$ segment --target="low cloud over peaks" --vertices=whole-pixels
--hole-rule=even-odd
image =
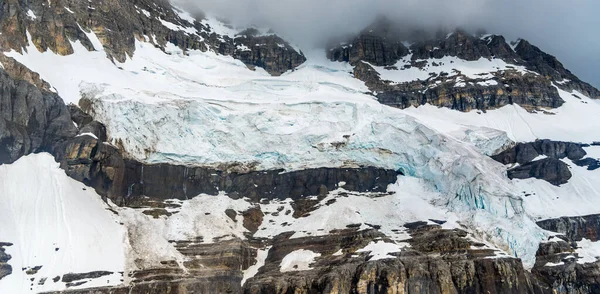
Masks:
[[[491,33],[506,35],[507,40],[525,38],[545,51],[554,55],[582,79],[600,87],[600,31],[600,19],[594,15],[600,10],[600,3],[596,0],[578,0],[574,1],[556,0],[172,0],[176,5],[192,9],[198,9],[210,14],[230,20],[232,24],[242,27],[253,25],[272,28],[285,38],[306,47],[321,44],[332,38],[357,33],[374,21],[379,16],[384,16],[397,22],[418,28],[452,28],[459,27],[473,30],[484,29]]]

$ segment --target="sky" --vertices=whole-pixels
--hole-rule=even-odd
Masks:
[[[491,33],[504,35],[507,40],[526,39],[546,52],[555,56],[579,78],[600,88],[600,18],[596,16],[600,8],[600,1],[596,0],[172,0],[176,5],[200,9],[205,12],[229,20],[235,25],[243,27],[253,25],[272,28],[289,41],[297,43],[303,47],[331,38],[358,32],[382,14],[390,19],[417,26],[441,27],[458,27],[476,29],[482,28]]]

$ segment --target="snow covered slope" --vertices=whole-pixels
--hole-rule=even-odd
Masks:
[[[14,243],[5,249],[12,257],[9,263],[13,269],[13,273],[0,280],[0,293],[34,293],[66,289],[66,280],[52,280],[70,273],[85,273],[103,271],[108,272],[96,279],[83,279],[87,282],[79,287],[106,286],[120,284],[125,266],[127,235],[115,216],[97,194],[82,184],[68,177],[50,154],[38,154],[24,157],[13,164],[0,166],[0,194],[2,198],[0,205],[0,235],[3,242]]]
[[[164,209],[168,214],[153,218],[141,208],[113,208],[114,215],[97,194],[68,178],[48,154],[30,155],[11,165],[0,166],[0,195],[7,195],[0,204],[0,240],[16,244],[8,248],[14,273],[0,280],[0,292],[33,292],[65,289],[66,282],[52,282],[53,276],[107,270],[110,274],[73,287],[107,286],[130,282],[119,273],[158,268],[165,261],[174,261],[173,267],[185,272],[190,259],[175,248],[176,241],[209,244],[221,240],[246,239],[250,230],[227,214],[226,210],[245,211],[256,205],[265,215],[253,238],[272,238],[292,230],[292,238],[320,236],[358,224],[361,230],[374,223],[395,245],[375,242],[363,249],[379,259],[405,247],[408,234],[397,229],[410,222],[442,218],[445,229],[463,228],[469,231],[469,237],[486,243],[486,247],[521,258],[527,267],[533,266],[539,242],[551,235],[534,224],[536,220],[561,216],[600,213],[600,173],[572,165],[573,181],[560,187],[536,180],[507,180],[505,172],[508,168],[487,157],[517,142],[550,139],[589,143],[598,140],[600,103],[581,94],[557,90],[565,103],[560,108],[534,113],[514,104],[486,112],[474,111],[466,113],[427,105],[403,110],[383,105],[376,101],[364,83],[354,78],[350,64],[328,61],[323,50],[308,51],[306,63],[276,78],[259,68],[251,72],[242,61],[210,51],[190,50],[185,52],[169,42],[163,52],[147,39],[135,41],[135,53],[122,63],[107,59],[97,35],[90,31],[87,35],[96,51],[89,51],[78,41],[71,43],[74,53],[65,57],[49,51],[39,53],[29,36],[29,45],[24,53],[13,51],[3,53],[41,75],[67,103],[78,103],[97,120],[106,125],[110,143],[123,149],[126,155],[141,162],[210,166],[240,164],[256,170],[283,169],[290,171],[310,168],[371,166],[402,171],[406,175],[388,188],[390,195],[354,194],[338,189],[319,201],[316,209],[307,217],[297,218],[279,211],[294,210],[291,199],[266,203],[251,203],[246,199],[233,199],[222,193],[218,196],[200,195],[188,201],[169,200],[176,208]],[[508,68],[506,63],[484,59],[468,62],[452,58],[442,58],[443,66],[425,70],[413,69],[402,71],[376,67],[383,77],[397,83],[426,78],[432,70],[439,74],[457,69],[466,75],[481,78],[496,70]],[[311,251],[298,251],[285,260],[281,271],[290,271],[294,265],[306,270],[318,255]],[[587,148],[591,156],[600,158],[599,146]],[[268,249],[262,248],[257,261],[264,264]],[[258,272],[257,266],[247,270],[244,281]],[[43,266],[30,276],[20,268],[32,268]]]

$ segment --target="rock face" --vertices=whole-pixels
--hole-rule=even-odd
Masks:
[[[4,278],[6,276],[11,274],[12,272],[12,266],[8,264],[8,261],[12,258],[10,254],[5,253],[5,248],[3,247],[8,247],[13,245],[9,243],[0,242],[0,279]]]
[[[50,3],[42,0],[25,2],[14,0],[8,0],[2,7],[0,25],[3,35],[0,41],[0,47],[5,51],[15,50],[21,52],[31,42],[41,51],[49,50],[62,55],[68,55],[73,53],[71,42],[78,41],[90,51],[96,49],[86,34],[94,32],[102,44],[109,59],[124,63],[127,57],[135,54],[135,40],[151,42],[160,48],[165,48],[168,41],[184,50],[212,50],[241,60],[250,67],[262,67],[271,74],[278,75],[296,67],[305,61],[304,56],[280,38],[275,36],[252,37],[245,40],[217,34],[209,24],[198,19],[192,23],[188,18],[182,18],[167,0],[141,0],[137,1],[117,0],[98,1],[92,4],[79,1],[60,0]]]
[[[203,264],[202,270],[192,270],[195,279],[180,278],[185,275],[174,268],[134,273],[136,283],[129,287],[113,287],[66,291],[69,293],[284,293],[552,293],[553,289],[524,270],[519,259],[508,257],[488,258],[494,254],[492,250],[481,248],[483,244],[474,243],[467,238],[466,232],[459,230],[442,230],[438,225],[424,225],[410,230],[412,247],[394,254],[394,258],[372,260],[369,252],[356,252],[383,235],[375,230],[363,230],[349,229],[332,232],[326,236],[316,237],[290,238],[291,234],[283,234],[268,242],[270,246],[265,262],[256,275],[240,286],[240,268],[245,269],[252,264],[250,260],[256,249],[242,245],[242,249],[223,254],[231,248],[239,248],[239,241],[230,241],[208,246],[197,246],[192,242],[181,245],[178,250],[200,259],[193,262]],[[310,266],[309,270],[280,271],[282,260],[290,253],[301,248],[320,254]],[[214,274],[214,266],[221,268],[221,273],[229,275],[204,279],[205,274],[210,271]]]
[[[365,231],[353,233],[347,231],[321,238],[278,240],[270,250],[265,265],[254,278],[249,279],[243,293],[542,293],[541,289],[530,279],[529,274],[521,267],[519,259],[509,258],[501,258],[489,259],[490,251],[469,249],[472,244],[464,238],[467,234],[459,230],[453,231],[445,231],[436,226],[423,226],[411,231],[411,248],[395,254],[396,258],[369,260],[369,253],[355,254],[356,249],[364,246],[378,234],[374,231]],[[295,244],[303,242],[303,248],[322,254],[311,266],[313,270],[305,271],[280,272],[279,266],[283,258],[296,248]],[[342,255],[332,254],[341,248]]]
[[[390,170],[369,167],[353,169],[347,168],[325,168],[311,169],[283,173],[283,170],[258,171],[246,173],[231,172],[203,167],[194,167],[166,164],[146,164],[123,158],[118,149],[113,146],[90,137],[82,136],[71,140],[65,143],[64,153],[57,154],[68,175],[95,188],[98,193],[105,196],[122,205],[132,205],[143,196],[159,199],[188,199],[202,193],[216,195],[222,190],[232,197],[240,198],[247,197],[255,201],[265,198],[270,199],[296,199],[304,196],[317,195],[324,189],[330,191],[337,188],[339,182],[347,182],[343,187],[352,191],[367,191],[380,192],[385,191],[388,185],[396,181],[398,172]]]
[[[556,186],[567,183],[572,176],[572,175],[567,164],[555,158],[547,158],[527,163],[507,171],[507,176],[511,179],[521,179],[534,178],[544,180]]]
[[[443,75],[432,77],[424,81],[418,81],[396,84],[383,81],[378,77],[374,79],[363,75],[355,69],[355,77],[365,80],[370,89],[377,92],[376,97],[380,103],[400,108],[415,107],[428,103],[434,105],[467,112],[475,109],[482,110],[494,109],[511,104],[518,104],[528,109],[549,108],[555,108],[561,106],[564,102],[556,90],[549,81],[534,74],[527,74],[523,75],[513,70],[498,72],[493,73],[493,85],[486,84],[487,79],[472,79],[465,76],[460,76],[460,82],[465,86],[457,87],[457,76],[448,77]],[[376,71],[366,63],[361,67],[369,67],[371,71]]]
[[[545,53],[522,39],[514,50],[502,36],[492,35],[481,37],[459,30],[447,34],[440,32],[433,34],[418,31],[410,32],[389,21],[379,20],[349,42],[332,48],[327,53],[330,60],[344,62],[348,62],[355,67],[354,76],[365,82],[381,103],[399,108],[416,107],[427,103],[442,107],[446,107],[462,111],[495,109],[510,104],[517,104],[529,110],[560,107],[564,103],[554,85],[568,91],[576,90],[585,95],[594,98],[600,98],[600,91],[580,80],[567,70],[552,56]],[[443,65],[441,57],[456,57],[463,61],[492,60],[499,60],[515,66],[509,66],[504,70],[494,70],[478,78],[465,75],[458,71],[447,73],[430,73],[429,78],[397,83],[381,79],[374,66],[385,67],[386,70],[400,70],[418,68],[423,70],[428,60],[433,60],[432,67]],[[397,61],[406,59],[403,68],[396,68]],[[516,70],[517,66],[525,67],[532,72]]]
[[[579,261],[580,257],[575,251],[577,247],[576,242],[585,238],[594,241],[598,241],[598,233],[600,230],[600,215],[588,215],[590,216],[572,217],[563,217],[556,219],[550,219],[537,222],[539,226],[547,230],[563,234],[563,236],[552,237],[546,242],[541,243],[536,254],[536,262],[534,267],[531,272],[549,285],[554,289],[558,289],[562,293],[596,293],[600,292],[600,261],[590,262],[583,263]]]
[[[284,199],[288,198],[297,199],[302,197],[320,194],[322,189],[329,191],[336,189],[339,182],[345,182],[344,188],[351,191],[368,192],[384,192],[388,185],[396,181],[398,172],[391,170],[367,167],[363,168],[321,168],[287,172],[280,170],[259,171],[246,173],[240,173],[230,172],[208,168],[179,166],[164,164],[149,165],[131,161],[127,161],[124,187],[131,187],[127,197],[143,195],[155,198],[164,199],[172,198],[185,199],[203,193],[215,195],[222,191],[233,197],[247,197],[255,201],[265,198],[270,199]]]
[[[600,91],[589,84],[582,81],[565,68],[555,57],[544,52],[537,47],[524,40],[520,40],[515,50],[519,57],[525,61],[528,68],[545,76],[550,77],[553,81],[557,82],[558,86],[567,90],[575,90],[591,98],[600,98]]]
[[[587,263],[583,264],[577,263],[577,254],[573,252],[573,247],[563,240],[555,238],[553,240],[541,244],[536,254],[536,264],[532,270],[532,274],[551,287],[555,291],[552,293],[598,293],[600,290],[600,262]]]
[[[53,150],[54,146],[75,135],[77,130],[73,125],[68,111],[61,98],[56,94],[40,88],[25,80],[12,78],[4,69],[0,69],[0,164],[11,163],[26,154]]]
[[[534,159],[539,156],[544,155],[551,158],[562,159],[567,158],[571,160],[579,160],[585,157],[587,153],[582,149],[588,145],[569,142],[554,141],[548,140],[536,140],[535,142],[519,143],[514,147],[491,157],[495,160],[504,164],[512,164],[516,163],[523,164],[531,162]]]
[[[600,292],[600,261],[582,263],[577,261],[581,258],[575,251],[577,247],[577,242],[583,239],[588,239],[592,241],[598,241],[600,229],[600,215],[587,215],[589,216],[569,217],[564,217],[539,221],[537,224],[544,229],[558,233],[563,234],[556,237],[552,237],[549,241],[541,243],[536,254],[536,263],[531,272],[537,276],[555,289],[560,289],[560,293],[596,293]]]
[[[202,240],[190,241],[173,241],[177,250],[186,257],[186,261],[181,266],[176,260],[165,260],[160,267],[143,268],[131,274],[132,283],[128,286],[123,286],[83,289],[83,290],[69,290],[59,293],[144,293],[242,293],[241,279],[243,270],[247,269],[252,263],[256,255],[256,249],[249,242],[238,240],[223,241],[215,244],[202,244]]]
[[[560,185],[568,182],[572,175],[567,164],[559,159],[567,158],[578,164],[593,166],[595,162],[594,158],[589,161],[581,161],[586,155],[586,151],[582,148],[588,145],[575,143],[546,140],[538,140],[534,142],[521,143],[499,154],[492,156],[493,159],[504,164],[512,164],[519,163],[518,167],[508,170],[507,174],[510,179],[519,178],[517,179],[535,178],[545,180],[555,185]],[[545,156],[548,158],[532,161],[539,156]]]
[[[261,36],[257,30],[253,29],[248,29],[237,36],[233,41],[236,49],[232,55],[233,57],[242,61],[250,68],[259,67],[263,68],[272,75],[279,75],[289,70],[294,69],[306,61],[306,59],[302,53],[299,53],[285,41],[276,35],[273,34]]]
[[[594,241],[598,241],[600,234],[600,215],[597,214],[591,215],[575,217],[563,217],[555,219],[550,219],[537,222],[538,226],[544,229],[563,234],[570,240],[575,241],[580,241],[585,238]]]
[[[373,34],[364,33],[357,37],[351,44],[336,48],[333,48],[327,52],[329,59],[341,62],[349,62],[353,65],[357,65],[359,62],[364,61],[379,66],[390,66],[396,63],[401,58],[405,56],[409,53],[408,49],[400,42],[390,42],[383,37]]]

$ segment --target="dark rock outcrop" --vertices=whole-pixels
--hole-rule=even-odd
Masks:
[[[387,64],[378,64],[371,60],[366,60],[365,53],[356,53],[352,51],[357,45],[345,45],[340,49],[333,49],[328,52],[332,60],[349,61],[355,66],[354,76],[366,83],[370,90],[374,91],[379,102],[383,104],[399,108],[416,107],[427,103],[438,106],[464,111],[493,109],[512,104],[518,104],[528,109],[533,110],[540,108],[553,108],[560,107],[564,102],[550,80],[543,76],[532,73],[525,73],[512,69],[491,72],[492,77],[473,78],[465,75],[458,71],[450,73],[432,74],[427,79],[401,83],[394,83],[381,79],[379,73],[368,64],[383,66]],[[412,59],[411,64],[404,67],[422,67],[419,58],[440,58],[446,56],[454,56],[468,60],[477,60],[481,58],[498,58],[492,52],[506,58],[519,58],[506,43],[500,43],[505,40],[499,36],[490,37],[487,41],[458,32],[443,40],[418,43],[411,46]],[[390,67],[391,70],[404,70],[395,68]],[[378,53],[368,53],[373,56]]]
[[[510,47],[502,36],[490,36],[486,38],[480,38],[461,30],[456,30],[445,37],[416,43],[410,46],[413,60],[434,58],[437,59],[447,56],[457,57],[464,60],[471,61],[479,60],[481,58],[491,59],[492,58],[500,58],[509,60],[518,58],[518,56]]]
[[[559,238],[553,238],[549,241],[541,243],[536,254],[536,262],[531,272],[540,281],[545,284],[550,286],[554,293],[600,293],[600,261],[582,264],[577,262],[578,258],[577,253],[574,253],[574,247],[566,241]]]
[[[577,143],[546,140],[536,140],[535,142],[521,143],[496,155],[491,156],[493,159],[504,164],[512,164],[519,163],[518,167],[508,170],[507,174],[510,179],[516,178],[521,179],[532,178],[543,179],[555,185],[560,185],[568,182],[572,175],[567,164],[560,160],[566,158],[581,166],[587,165],[589,169],[594,169],[597,160],[593,159],[583,159],[587,153],[583,148],[589,145]],[[548,157],[535,161],[532,160],[542,155]]]
[[[264,67],[270,74],[278,75],[296,67],[305,61],[304,56],[280,38],[276,36],[251,37],[245,40],[218,35],[208,24],[201,23],[199,19],[193,23],[180,17],[168,0],[141,0],[133,1],[123,0],[101,1],[92,4],[80,1],[57,0],[48,6],[45,1],[26,1],[8,0],[1,7],[0,29],[4,38],[0,38],[0,48],[7,52],[13,49],[20,52],[28,45],[27,32],[32,36],[30,40],[41,52],[49,50],[61,55],[68,55],[74,52],[71,42],[78,41],[88,50],[98,50],[85,33],[94,32],[102,44],[108,58],[121,62],[134,55],[136,40],[150,42],[164,50],[168,41],[184,50],[212,50],[241,60],[250,67]],[[247,45],[248,50],[237,48],[242,45]],[[29,11],[35,16],[30,16]]]
[[[1,279],[12,273],[12,266],[7,262],[13,257],[5,252],[5,248],[3,247],[8,247],[14,245],[10,243],[0,242],[0,279]]]
[[[580,241],[584,238],[593,241],[600,241],[600,214],[595,214],[593,215],[570,217],[564,217],[553,219],[542,220],[537,222],[537,225],[546,230],[547,230],[563,234],[571,241]]]
[[[409,50],[402,42],[398,35],[405,33],[395,29],[396,25],[388,19],[380,17],[372,24],[366,28],[357,36],[349,42],[337,47],[332,48],[326,52],[329,59],[334,61],[347,62],[356,66],[362,61],[378,66],[389,66],[393,65],[401,58],[409,54]]]
[[[113,272],[105,271],[93,271],[95,272],[81,273],[70,273],[63,275],[61,281],[67,283],[75,282],[76,281],[86,279],[92,279],[96,278],[113,274]]]
[[[339,238],[335,235],[348,235],[349,231],[323,237],[277,240],[269,252],[265,265],[254,278],[249,279],[244,288],[244,293],[543,293],[542,286],[538,285],[522,267],[519,260],[514,258],[489,258],[491,251],[469,249],[470,243],[460,231],[444,231],[435,226],[425,226],[412,231],[411,247],[395,254],[394,258],[378,260],[369,260],[368,253],[356,254],[356,250],[361,248],[378,235],[376,231],[365,231],[354,233],[352,237]],[[296,272],[280,272],[279,266],[283,257],[297,248],[296,243],[303,243],[302,248],[322,254],[311,266],[313,270]],[[331,254],[341,248],[344,253],[336,256]]]
[[[429,104],[463,111],[495,109],[510,104],[517,104],[531,111],[543,108],[558,108],[564,103],[555,85],[567,91],[576,90],[592,98],[600,98],[600,91],[580,80],[567,70],[552,56],[548,55],[526,41],[520,41],[514,50],[502,36],[495,35],[477,36],[462,30],[457,30],[448,34],[442,31],[433,34],[417,30],[410,31],[400,25],[386,20],[378,20],[348,43],[335,46],[327,51],[328,58],[333,61],[348,62],[355,67],[354,76],[364,82],[383,104],[401,108]],[[403,70],[416,67],[422,69],[426,64],[426,60],[435,60],[430,66],[434,67],[442,65],[442,57],[456,57],[462,60],[469,61],[498,59],[513,65],[490,72],[493,77],[485,75],[480,78],[468,77],[456,71],[447,73],[431,73],[428,78],[407,82],[397,83],[380,79],[375,69],[370,66],[384,66],[386,70]],[[410,60],[405,60],[404,65],[397,65],[398,61],[410,54]],[[526,67],[530,72],[514,69],[514,66]],[[404,44],[410,43],[408,49]]]
[[[512,164],[516,163],[523,164],[531,162],[535,158],[541,155],[544,155],[551,158],[560,159],[567,158],[574,161],[579,160],[585,157],[587,153],[583,148],[588,145],[569,142],[553,141],[545,139],[546,140],[537,140],[533,142],[523,143],[519,143],[515,146],[496,155],[492,156],[493,159],[504,164]]]
[[[263,68],[272,75],[279,75],[289,70],[294,69],[306,61],[305,56],[300,52],[298,52],[284,40],[274,34],[261,36],[256,30],[248,29],[237,36],[233,41],[236,49],[231,56],[243,62],[250,68],[259,67]]]
[[[37,152],[51,152],[56,145],[75,135],[77,131],[71,120],[69,113],[61,98],[57,94],[37,87],[33,84],[25,80],[15,79],[4,70],[0,68],[0,164],[13,162],[24,155]]]
[[[572,176],[568,165],[560,160],[553,158],[546,158],[543,159],[527,163],[514,168],[507,171],[507,176],[511,179],[521,179],[534,178],[544,180],[556,186],[567,183]]]
[[[176,293],[242,293],[242,271],[252,265],[256,257],[256,242],[250,242],[234,239],[205,245],[202,240],[171,241],[177,250],[186,257],[186,261],[180,264],[174,260],[161,261],[161,266],[147,267],[140,265],[141,269],[131,273],[132,283],[128,286],[103,287],[78,290],[70,290],[55,293],[109,293],[113,294],[120,293],[159,293],[163,294]]]
[[[571,217],[564,217],[539,221],[537,223],[541,228],[558,233],[564,234],[552,237],[548,241],[540,243],[536,256],[536,262],[531,272],[540,280],[549,285],[560,293],[600,293],[600,261],[581,263],[579,261],[580,257],[575,250],[577,246],[576,242],[580,241],[585,238],[597,242],[600,230],[600,215],[587,215],[589,216]]]
[[[426,104],[449,108],[466,112],[476,109],[483,110],[494,109],[513,104],[518,104],[527,109],[533,110],[544,107],[553,108],[561,106],[564,102],[550,82],[542,77],[532,74],[523,75],[514,71],[506,71],[493,73],[495,84],[487,84],[485,79],[471,79],[461,75],[461,86],[457,88],[457,81],[456,76],[449,77],[443,75],[431,77],[424,81],[418,81],[396,84],[380,80],[378,75],[374,79],[376,71],[371,68],[368,72],[363,69],[359,71],[355,70],[355,77],[365,81],[369,88],[377,92],[376,96],[378,101],[383,104],[399,108],[416,107]],[[369,75],[363,75],[366,71]]]
[[[560,87],[567,90],[576,90],[585,95],[592,98],[600,98],[600,91],[589,84],[582,81],[563,66],[555,57],[544,52],[537,47],[524,40],[520,40],[515,49],[520,58],[524,60],[527,67],[529,69],[551,78]]]
[[[408,49],[400,42],[388,42],[385,38],[372,34],[365,33],[360,35],[351,43],[337,48],[333,48],[327,52],[329,59],[342,62],[349,62],[353,65],[355,65],[362,61],[378,66],[389,66],[393,65],[401,58],[405,56],[409,53]]]
[[[370,167],[360,168],[319,168],[288,172],[281,170],[272,170],[243,173],[230,172],[202,167],[192,167],[163,164],[156,164],[150,165],[127,160],[124,178],[125,183],[122,187],[122,193],[128,192],[124,196],[131,197],[143,195],[154,198],[165,199],[171,198],[186,199],[202,193],[215,195],[222,191],[236,198],[247,197],[255,201],[265,198],[270,199],[284,199],[288,198],[297,199],[305,196],[318,195],[324,186],[329,191],[336,189],[339,182],[346,182],[344,188],[351,191],[368,192],[382,192],[386,190],[388,185],[396,181],[398,172],[391,170]]]
[[[581,167],[587,167],[588,170],[592,171],[600,168],[600,161],[599,159],[591,158],[584,158],[582,159],[573,161],[575,164]]]

